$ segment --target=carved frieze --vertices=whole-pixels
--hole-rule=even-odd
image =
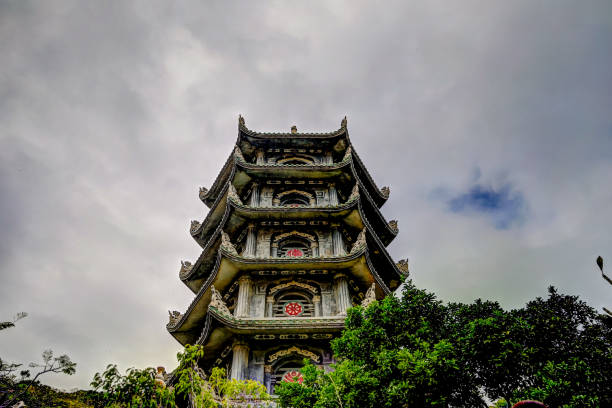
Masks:
[[[228,252],[234,255],[238,255],[238,254],[228,235],[228,234],[223,231],[221,232],[222,236],[222,240],[221,247]]]
[[[361,306],[365,308],[367,308],[372,302],[376,301],[376,292],[375,294],[376,285],[377,284],[373,283],[372,284],[369,289],[368,289],[362,302],[361,301]]]
[[[300,287],[309,291],[314,294],[318,292],[316,288],[315,287],[302,282],[290,281],[292,282],[288,282],[274,286],[274,287],[270,288],[269,293],[269,294],[273,294],[280,290],[282,290],[291,287]]]
[[[267,358],[270,363],[274,362],[280,358],[294,354],[298,354],[311,359],[316,362],[320,362],[320,356],[308,350],[301,349],[295,346],[293,346],[287,349],[280,350],[272,354]]]
[[[221,295],[216,289],[213,284],[211,288],[211,293],[212,291],[211,298],[210,307],[214,307],[216,309],[222,314],[226,315],[231,316],[232,314],[227,307],[227,306],[223,300]]]
[[[350,254],[353,254],[366,247],[366,229],[364,228],[359,234],[356,240],[351,249]]]

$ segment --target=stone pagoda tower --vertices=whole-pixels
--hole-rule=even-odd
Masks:
[[[294,125],[289,133],[266,133],[249,130],[240,116],[236,145],[210,189],[201,188],[199,197],[211,210],[202,222],[192,221],[190,233],[203,250],[195,262],[182,262],[179,278],[196,295],[185,313],[171,312],[167,330],[182,344],[201,344],[206,351],[201,366],[206,372],[215,366],[226,367],[231,378],[260,380],[273,394],[275,384],[281,381],[301,381],[300,367],[305,357],[323,368],[333,363],[329,342],[342,331],[347,308],[382,298],[398,287],[407,270],[407,261],[393,262],[385,248],[398,233],[397,222],[385,220],[379,210],[388,198],[390,189],[377,187],[351,144],[345,117],[338,130],[327,133],[299,133]]]

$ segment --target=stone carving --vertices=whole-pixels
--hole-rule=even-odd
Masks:
[[[390,220],[388,224],[391,230],[396,234],[399,232],[398,223],[398,221],[396,220]]]
[[[373,283],[372,284],[369,289],[368,289],[362,302],[361,301],[361,306],[364,308],[368,307],[371,303],[377,300],[375,291],[376,285],[377,284]]]
[[[200,222],[193,220],[192,219],[190,229],[190,233],[193,235],[199,230],[201,226]]]
[[[381,192],[384,197],[387,198],[389,197],[390,193],[390,188],[387,186],[385,186],[381,188]]]
[[[155,376],[155,380],[154,380],[156,385],[162,388],[166,388],[165,377],[165,373],[166,375],[165,368],[161,366],[157,368]]]
[[[209,307],[213,307],[216,309],[222,314],[230,316],[232,315],[227,306],[223,300],[221,295],[216,289],[213,284],[213,286],[211,286],[211,301]]]
[[[279,235],[274,238],[274,242],[278,242],[283,239],[291,236],[296,235],[304,238],[310,241],[311,242],[316,242],[315,236],[313,235],[297,231],[293,231],[282,234]]]
[[[353,254],[362,249],[366,247],[366,229],[364,228],[359,234],[356,240],[351,249],[350,254]]]
[[[188,275],[191,271],[193,267],[193,265],[188,261],[181,261],[181,267],[179,272],[179,276],[182,277]]]
[[[168,311],[169,315],[169,321],[168,325],[171,326],[173,326],[181,319],[182,315],[180,312],[175,310],[176,311]]]
[[[280,290],[290,287],[295,286],[303,288],[309,291],[314,294],[318,293],[315,287],[302,282],[298,282],[292,281],[286,283],[280,284],[271,288],[269,292],[269,294],[273,294]]]
[[[238,122],[240,127],[246,127],[245,123],[245,119],[241,116],[243,115],[239,115]]]
[[[346,129],[347,127],[347,118],[345,115],[341,122],[341,127],[342,129]]]
[[[240,205],[243,205],[242,201],[239,196],[234,186],[230,183],[228,191],[228,198],[236,203]]]
[[[276,199],[280,200],[283,197],[290,194],[295,193],[302,195],[308,198],[311,202],[314,200],[314,196],[310,193],[303,191],[295,189],[291,189],[293,190],[287,190],[282,192],[278,194]]]
[[[234,155],[237,160],[242,162],[246,162],[242,153],[242,152],[238,146],[236,146],[236,147],[234,150]]]
[[[343,158],[342,162],[348,162],[350,160],[352,152],[351,146],[348,146],[346,149],[345,154]]]
[[[408,259],[404,259],[399,261],[398,261],[396,265],[399,270],[404,276],[408,276],[409,274],[409,264]]]
[[[223,231],[221,232],[222,236],[222,240],[221,245],[222,249],[223,249],[233,255],[238,255],[238,254],[228,235],[228,234]]]
[[[351,202],[358,199],[359,197],[359,188],[357,184],[355,184],[351,193],[347,200],[347,202]]]
[[[293,134],[297,134],[297,127],[298,126],[294,125],[291,128],[291,133]]]
[[[207,196],[209,191],[208,189],[204,187],[200,187],[199,190],[199,198],[203,200]]]
[[[272,354],[268,357],[268,361],[272,363],[278,359],[278,358],[287,356],[293,354],[298,354],[308,358],[318,363],[320,362],[320,356],[319,356],[312,352],[307,350],[301,349],[295,346],[289,348],[284,350],[280,350]]]

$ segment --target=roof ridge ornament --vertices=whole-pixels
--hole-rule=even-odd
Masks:
[[[407,257],[406,259],[399,260],[396,265],[400,272],[406,277],[410,276],[409,275],[409,261]]]
[[[221,248],[233,255],[238,255],[238,254],[234,246],[231,242],[229,235],[225,232],[221,231],[222,242],[221,243]]]
[[[179,273],[179,277],[183,278],[184,277],[188,275],[191,271],[193,267],[192,263],[188,261],[181,261],[181,267]]]
[[[218,310],[222,314],[232,316],[232,314],[223,300],[221,294],[216,289],[213,284],[211,287],[211,301],[208,307],[213,307]]]
[[[380,191],[384,198],[387,199],[389,198],[390,192],[390,187],[386,186],[383,186]]]
[[[208,194],[209,190],[205,187],[200,187],[199,190],[199,198],[202,200],[204,200]]]
[[[347,127],[347,116],[345,115],[341,122],[341,129],[346,129]]]
[[[168,310],[169,316],[169,321],[167,325],[165,326],[170,327],[175,326],[177,322],[181,319],[183,315],[178,311],[174,310],[172,311]]]
[[[366,247],[366,228],[364,228],[359,234],[355,242],[352,247],[350,252],[349,255],[351,255],[355,253],[359,250]]]
[[[243,203],[238,194],[233,184],[230,183],[229,186],[228,195],[228,199],[229,199],[240,205],[243,205]]]
[[[375,288],[376,290],[376,285],[377,284],[373,283],[372,284],[367,291],[363,300],[360,305],[364,308],[367,308],[370,304],[377,300],[376,297]]]
[[[195,235],[200,228],[201,227],[201,223],[200,222],[196,220],[193,220],[191,221],[190,232],[192,236]]]
[[[239,127],[246,127],[245,122],[245,121],[244,117],[240,114],[239,113],[238,121]]]
[[[291,126],[291,134],[297,134],[297,127],[298,126],[295,125]]]
[[[398,223],[398,221],[396,220],[390,220],[388,224],[389,228],[396,234],[399,232]]]

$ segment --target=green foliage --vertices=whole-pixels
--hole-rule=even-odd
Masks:
[[[155,381],[155,369],[151,368],[140,369],[132,368],[128,369],[125,375],[121,375],[116,366],[110,364],[102,374],[96,373],[91,384],[95,389],[101,391],[104,404],[108,407],[124,407],[128,408],[137,407],[148,408],[169,407],[167,408],[175,407],[174,400],[174,391],[157,385]]]
[[[155,371],[152,367],[141,370],[132,368],[128,370],[125,376],[121,375],[115,365],[109,365],[104,373],[95,375],[92,385],[96,390],[101,390],[105,407],[118,408],[118,407],[133,408],[138,407],[171,408],[176,406],[177,397],[189,402],[191,407],[198,408],[216,408],[220,405],[226,407],[232,402],[253,402],[264,403],[271,400],[264,386],[252,380],[240,381],[227,379],[224,369],[214,367],[209,380],[197,363],[204,355],[202,346],[193,346],[187,345],[183,351],[177,354],[178,366],[173,375],[176,380],[174,387],[166,387],[155,382]]]
[[[298,408],[307,407],[487,407],[484,397],[498,401],[497,406],[510,405],[524,399],[539,400],[552,407],[595,407],[612,406],[612,392],[607,385],[612,377],[612,318],[601,315],[576,297],[561,295],[550,287],[548,299],[538,298],[519,310],[505,311],[497,303],[478,300],[471,304],[442,304],[433,295],[418,289],[410,282],[406,282],[401,298],[390,296],[369,306],[365,311],[360,306],[349,310],[343,335],[331,343],[337,363],[329,373],[307,363],[302,371],[304,383],[281,383],[276,388],[281,406]]]

